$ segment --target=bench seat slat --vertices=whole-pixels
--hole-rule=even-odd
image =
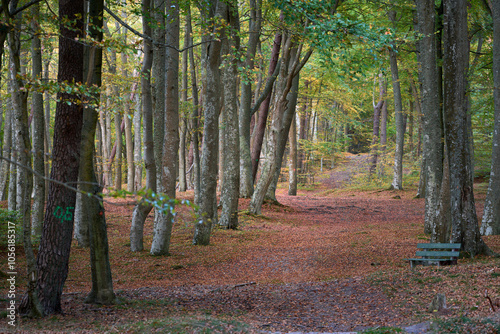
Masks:
[[[416,256],[429,257],[458,257],[460,253],[457,251],[416,251]]]
[[[456,259],[444,258],[411,258],[409,259],[404,259],[406,260],[416,262],[420,261],[423,262],[434,262],[438,261],[440,262],[449,261],[453,261]]]
[[[426,249],[459,249],[461,248],[461,244],[459,243],[418,243],[417,246],[417,248]]]

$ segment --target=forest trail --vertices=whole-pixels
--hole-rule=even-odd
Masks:
[[[90,288],[90,274],[88,266],[88,250],[74,247],[63,302],[65,313],[65,331],[84,331],[93,323],[120,325],[136,319],[143,321],[173,314],[236,318],[252,325],[250,332],[323,332],[356,331],[379,326],[408,326],[419,322],[426,317],[416,319],[415,315],[423,312],[435,291],[446,291],[450,298],[459,299],[465,288],[449,289],[450,283],[442,278],[436,279],[435,290],[428,291],[427,285],[418,285],[422,280],[419,271],[411,272],[405,258],[413,256],[417,242],[423,238],[423,199],[414,199],[415,190],[395,191],[345,191],[339,187],[366,166],[366,155],[353,155],[315,181],[321,183],[312,189],[299,190],[298,196],[288,196],[284,185],[276,194],[281,205],[264,204],[263,216],[255,217],[241,212],[239,231],[214,230],[210,247],[192,246],[191,216],[182,209],[172,237],[171,257],[151,257],[148,252],[152,230],[152,214],[145,228],[145,252],[130,253],[127,239],[132,206],[107,206],[108,228],[114,287],[125,306],[103,307],[82,303]],[[494,264],[486,271],[481,268],[476,270],[486,287],[494,284],[487,273],[496,270]],[[454,277],[460,275],[461,266],[454,266],[450,275]],[[500,238],[493,238],[493,248],[500,251]],[[245,210],[249,200],[241,200],[240,209]],[[479,304],[485,298],[468,297]],[[476,312],[488,312],[483,307]],[[466,268],[469,274],[476,269]]]

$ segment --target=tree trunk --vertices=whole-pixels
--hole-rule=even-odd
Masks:
[[[146,190],[156,192],[156,171],[154,151],[153,126],[153,109],[151,87],[151,71],[153,60],[153,56],[152,43],[148,38],[144,38],[144,55],[141,73],[142,98],[143,118],[143,135],[145,149],[144,154],[144,161],[146,172]],[[143,242],[143,232],[145,220],[152,209],[152,205],[143,198],[135,207],[133,212],[132,219],[130,237],[131,252],[141,251],[144,249]],[[151,28],[149,21],[149,15],[151,8],[151,0],[142,0],[142,11],[143,17],[142,21],[144,34],[147,36],[152,36]]]
[[[164,192],[162,181],[162,155],[165,136],[165,129],[166,107],[165,103],[166,87],[165,83],[166,69],[166,54],[165,39],[166,35],[165,18],[165,11],[166,5],[164,0],[152,0],[153,7],[151,12],[155,23],[150,23],[154,40],[159,42],[153,44],[153,60],[152,71],[153,93],[154,121],[154,129],[153,133],[154,143],[154,154],[156,170],[157,175],[156,180],[157,184],[156,188],[158,192]],[[155,225],[158,218],[155,216]],[[155,211],[155,215],[159,213]]]
[[[166,117],[165,122],[166,126],[165,137],[163,142],[162,163],[161,167],[162,177],[161,176],[163,190],[169,199],[175,199],[176,193],[176,177],[178,166],[179,134],[179,91],[178,86],[179,64],[179,53],[175,48],[179,48],[179,7],[178,0],[168,0],[165,7],[168,8],[166,29],[168,32],[166,40],[166,44],[174,47],[168,49],[166,58],[167,62],[166,71]],[[173,203],[162,211],[158,210],[155,222],[153,240],[150,253],[153,255],[168,255],[172,228],[174,219],[173,212]],[[163,0],[159,0],[162,4]]]
[[[404,136],[405,130],[402,106],[402,100],[397,59],[395,45],[394,43],[389,49],[390,64],[393,88],[394,102],[395,112],[396,134],[395,161],[394,159],[394,174],[392,183],[390,189],[403,190],[403,165],[404,143]],[[392,9],[389,13],[389,17],[394,26],[396,23],[396,12]]]
[[[240,181],[240,140],[238,128],[238,97],[236,84],[234,84],[237,80],[237,69],[238,61],[236,56],[232,50],[239,50],[240,46],[239,34],[240,30],[240,26],[237,1],[233,0],[228,2],[226,11],[227,15],[226,19],[230,26],[230,31],[228,38],[224,44],[225,57],[222,68],[222,80],[224,95],[224,105],[222,117],[224,141],[222,151],[224,152],[223,161],[223,177],[224,181],[221,194],[222,211],[220,221],[220,225],[228,229],[236,229],[238,226],[238,205]]]
[[[125,109],[124,120],[125,126],[124,130],[125,138],[125,148],[127,164],[127,189],[130,193],[135,191],[135,174],[134,151],[134,147],[132,131],[132,122],[131,105],[134,100],[135,92],[137,85],[135,82],[131,89],[130,98],[125,100]],[[127,69],[128,57],[126,53],[122,51],[121,56],[123,69],[122,74],[124,78],[128,78],[129,74]]]
[[[383,75],[381,72],[379,75],[379,100],[377,104],[374,104],[374,109],[372,143],[372,154],[371,163],[369,171],[370,176],[374,174],[376,170],[378,161],[380,146],[379,148],[380,125],[380,119],[381,111],[386,103],[384,98],[385,94],[385,87]]]
[[[187,133],[188,129],[188,114],[184,112],[184,108],[182,108],[182,113],[180,123],[181,123],[180,128],[179,157],[179,192],[185,192],[187,189],[186,146]],[[188,63],[189,53],[188,48],[190,44],[190,37],[188,34],[188,28],[186,24],[184,34],[184,48],[186,49],[182,54],[182,60],[181,64],[182,68],[181,93],[181,103],[187,106],[188,98]]]
[[[2,156],[11,159],[12,143],[12,109],[8,106],[9,102],[7,99],[4,123],[3,134],[3,141]],[[10,162],[6,160],[2,160],[1,164],[0,177],[0,201],[4,201],[6,199],[7,189],[7,185],[12,178],[10,175]]]
[[[67,185],[74,185],[78,179],[83,108],[78,101],[82,98],[70,93],[59,92],[54,127],[54,145],[51,178],[62,183],[51,183],[37,260],[38,278],[37,282],[38,296],[42,306],[44,315],[62,312],[61,301],[62,290],[68,273],[68,266],[73,230],[73,213],[76,197],[74,189],[70,189]],[[84,5],[82,0],[60,0],[59,5],[59,15],[61,34],[59,41],[59,57],[58,82],[83,83],[83,45],[77,41],[83,34],[83,21],[78,19],[84,16]],[[33,299],[27,295],[20,306],[20,313],[27,314],[33,311],[32,303]],[[67,27],[66,18],[74,22],[73,27]]]
[[[443,123],[440,105],[439,88],[439,84],[440,78],[437,66],[437,52],[435,36],[435,16],[434,2],[430,0],[424,1],[417,1],[418,32],[422,35],[422,39],[418,42],[417,47],[420,51],[417,55],[421,70],[419,74],[421,85],[422,102],[421,105],[423,117],[423,158],[425,169],[423,171],[425,177],[426,183],[424,195],[425,195],[425,224],[424,231],[432,235],[434,228],[437,224],[441,186],[443,175],[443,146],[442,142],[443,134]],[[415,96],[417,89],[413,89]]]
[[[217,168],[218,150],[218,132],[220,104],[220,58],[221,44],[220,40],[212,40],[214,39],[206,34],[203,38],[202,53],[203,87],[203,113],[205,121],[203,134],[202,153],[200,166],[199,213],[199,217],[195,227],[193,242],[196,245],[208,245],[210,241],[210,236],[212,225],[216,223],[217,212],[216,211]],[[222,5],[216,0],[211,0],[206,3],[207,7],[201,8],[203,21],[214,25],[213,33],[218,37],[221,32],[222,28],[219,22],[215,21],[224,16]]]
[[[300,124],[299,133],[299,148],[298,157],[299,173],[306,173],[305,167],[306,163],[305,161],[306,159],[304,147],[304,141],[307,140],[308,116],[308,94],[310,81],[306,80],[304,82],[304,90],[303,88],[304,99],[300,114],[299,115],[299,126]]]
[[[43,315],[43,309],[38,295],[39,287],[36,282],[37,276],[37,270],[31,240],[31,194],[33,186],[33,175],[27,171],[31,168],[31,160],[29,154],[31,150],[31,145],[29,135],[28,110],[27,101],[28,93],[24,86],[22,79],[20,55],[21,55],[21,35],[20,30],[22,17],[19,14],[12,22],[15,28],[10,31],[8,35],[10,59],[10,90],[12,105],[12,142],[17,151],[16,162],[20,165],[17,169],[17,181],[11,174],[11,182],[16,184],[16,191],[11,196],[17,195],[16,209],[20,212],[22,218],[23,242],[27,265],[27,273],[28,289],[25,301],[21,303],[20,312],[25,305],[26,312],[22,313],[37,317]]]
[[[102,187],[98,184],[94,166],[95,136],[98,120],[97,110],[92,106],[88,106],[85,110],[83,119],[81,153],[79,179],[81,183],[80,188],[84,193],[81,199],[84,209],[81,224],[87,227],[87,236],[90,249],[90,261],[92,277],[92,289],[86,299],[87,303],[104,304],[111,304],[115,302],[116,297],[114,293],[109,257],[109,252],[105,211],[102,201]],[[101,88],[102,78],[102,48],[87,47],[85,55],[86,84]],[[89,6],[89,18],[88,33],[94,40],[102,41],[103,11],[103,0],[91,0]],[[99,105],[101,100],[98,92],[92,98],[93,105]]]
[[[480,235],[474,200],[473,187],[473,172],[471,168],[469,133],[467,126],[467,74],[469,58],[469,50],[467,24],[467,1],[463,0],[444,1],[444,58],[443,62],[444,84],[444,106],[446,122],[446,141],[450,171],[451,216],[452,220],[452,242],[460,242],[464,251],[468,252],[472,256],[489,253],[490,252]]]
[[[44,146],[45,120],[44,116],[43,93],[34,92],[32,98],[33,122],[33,168],[40,176],[34,175],[34,197],[32,211],[32,234],[37,236],[41,235],[42,226],[45,203],[45,181],[43,177],[45,175],[44,156],[45,151]],[[31,13],[33,16],[31,26],[34,32],[33,38],[31,43],[32,63],[32,72],[33,78],[42,79],[42,61],[41,44],[39,36],[40,30],[37,20],[39,17],[39,4],[32,6]]]
[[[277,162],[273,180],[268,188],[265,199],[278,203],[276,196],[276,191],[278,183],[285,151],[286,147],[286,144],[291,125],[294,119],[298,96],[299,80],[299,73],[293,79],[291,88],[287,97],[287,108],[284,114],[278,140]],[[292,51],[292,59],[294,59],[296,54],[296,47]]]
[[[195,204],[199,204],[200,184],[200,165],[199,142],[200,135],[199,108],[198,90],[196,70],[193,47],[189,48],[189,62],[192,90],[193,103],[192,118],[192,137],[193,159],[193,177],[194,199]],[[189,41],[189,46],[193,45],[192,31],[190,6],[187,6],[186,21],[186,34],[190,36]]]
[[[292,121],[290,132],[289,134],[290,140],[290,147],[289,170],[289,182],[288,195],[293,196],[297,196],[297,138],[296,123],[296,119],[295,114]]]
[[[252,94],[252,86],[250,80],[241,80],[241,99],[239,119],[240,167],[240,192],[239,196],[243,198],[249,198],[252,196],[254,179],[252,168],[252,157],[250,149],[250,133]],[[245,68],[249,73],[253,68],[260,34],[262,18],[262,12],[261,8],[262,4],[262,0],[250,0],[250,12],[249,35],[245,64]],[[271,67],[270,63],[270,70],[272,75]]]
[[[270,91],[269,93],[259,108],[259,117],[256,125],[254,137],[254,141],[251,148],[252,174],[253,183],[255,183],[257,173],[264,135],[267,124],[268,114],[272,95]],[[278,64],[280,51],[282,42],[282,32],[280,31],[275,34],[268,72],[268,77],[272,76]],[[283,21],[283,14],[281,14],[280,21]]]
[[[116,138],[115,147],[116,145],[115,162],[115,190],[119,192],[122,188],[122,162],[123,138],[121,126],[122,121],[122,117],[120,113],[116,112],[114,116],[115,132]],[[119,91],[116,85],[115,93],[115,98],[119,99]]]
[[[133,120],[134,136],[134,158],[135,172],[134,178],[135,184],[134,186],[136,190],[142,189],[142,139],[141,132],[142,126],[141,122],[142,116],[142,110],[141,95],[137,94],[134,97],[134,104],[135,104]],[[137,76],[134,69],[134,77]]]
[[[493,52],[494,100],[495,114],[492,146],[491,169],[488,190],[485,202],[484,212],[481,227],[481,235],[496,235],[500,234],[500,2],[496,1],[492,1],[493,33]]]
[[[312,53],[311,49],[300,62],[301,49],[300,45],[294,62],[290,67],[288,66],[291,58],[292,40],[292,36],[285,38],[285,45],[283,49],[283,56],[281,60],[280,71],[280,75],[276,86],[275,101],[273,105],[273,112],[269,134],[267,157],[254,193],[250,202],[249,211],[254,214],[260,214],[264,198],[272,181],[275,176],[276,168],[278,164],[279,154],[278,156],[279,138],[280,132],[282,132],[283,116],[287,108],[288,101],[287,96],[292,87],[294,78],[307,61]],[[286,130],[286,135],[289,133]]]

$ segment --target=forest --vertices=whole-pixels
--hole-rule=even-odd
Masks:
[[[483,322],[485,314],[497,304],[488,296],[500,295],[498,263],[500,248],[500,43],[500,1],[483,0],[147,0],[137,1],[115,0],[2,0],[0,11],[0,214],[1,302],[5,304],[5,329],[23,328],[29,332],[49,319],[73,324],[71,331],[79,331],[88,311],[102,314],[94,320],[110,332],[110,321],[121,326],[117,331],[142,331],[127,322],[136,307],[144,311],[145,325],[179,333],[174,324],[184,321],[188,332],[253,332],[256,327],[272,330],[362,330],[379,326],[403,326],[411,313],[413,322],[429,320],[432,315],[418,315],[400,300],[413,300],[406,292],[422,288],[422,300],[408,304],[427,303],[429,285],[435,283],[451,297],[444,317],[482,316],[470,331],[499,330],[500,320]],[[390,312],[373,311],[352,314],[336,325],[320,325],[325,319],[296,305],[310,303],[314,290],[339,297],[329,302],[341,307],[340,314],[349,314],[346,289],[353,289],[361,298],[372,298],[377,305],[390,303]],[[427,267],[408,272],[408,262],[420,239],[432,243],[461,243],[460,264],[446,269]],[[481,296],[474,293],[476,306],[470,306],[457,291],[469,291],[475,283],[454,286],[462,275],[476,277]],[[161,305],[180,312],[172,322],[159,321]],[[263,294],[292,296],[285,312],[278,299],[264,299]],[[213,317],[195,322],[199,309],[206,309]],[[232,320],[251,322],[250,328],[237,329]],[[255,311],[271,306],[276,318]],[[287,321],[292,312],[311,314]],[[64,318],[68,306],[80,311]],[[489,298],[491,308],[477,308]],[[246,314],[233,318],[236,309]],[[406,286],[405,277],[417,285]],[[213,294],[199,300],[198,294]]]

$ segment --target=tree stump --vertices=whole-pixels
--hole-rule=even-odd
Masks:
[[[443,294],[437,294],[427,308],[428,312],[440,312],[444,310],[446,310],[446,296]]]

